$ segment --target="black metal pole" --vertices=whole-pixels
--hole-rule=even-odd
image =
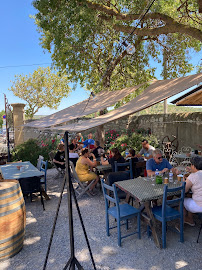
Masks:
[[[10,148],[10,143],[9,132],[9,128],[7,128],[7,148],[8,156],[7,161],[10,162],[11,161]]]
[[[72,202],[72,192],[71,185],[70,180],[71,182],[70,176],[69,159],[68,139],[68,132],[66,131],[64,135],[65,149],[65,157],[66,173],[67,187],[68,201],[68,205],[69,223],[69,229],[70,243],[71,257],[72,259],[75,257],[74,246],[74,236],[73,223],[73,219]],[[75,266],[74,263],[70,265],[70,270],[75,270]]]
[[[72,199],[72,195],[73,195],[80,220],[89,251],[93,266],[94,270],[96,270],[96,268],[92,253],[83,222],[79,207],[73,187],[70,172],[69,159],[68,138],[68,132],[65,132],[64,136],[65,148],[65,160],[66,172],[60,196],[60,198],[57,209],[53,227],[50,239],[46,256],[43,268],[43,270],[47,269],[46,268],[48,259],[51,246],[55,229],[56,224],[59,211],[62,199],[63,191],[64,191],[65,183],[67,184],[68,205],[69,223],[70,246],[71,254],[69,259],[63,270],[69,269],[70,270],[75,270],[75,266],[76,266],[78,270],[84,270],[84,269],[80,264],[76,258],[75,256],[74,239],[73,220]]]

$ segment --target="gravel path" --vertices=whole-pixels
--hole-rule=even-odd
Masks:
[[[146,232],[146,225],[141,222],[142,236],[140,240],[134,235],[123,240],[121,248],[117,246],[117,236],[116,229],[112,230],[110,238],[106,236],[105,227],[105,209],[101,191],[98,195],[91,198],[84,196],[79,200],[79,204],[83,219],[90,243],[97,269],[108,270],[164,270],[180,269],[185,270],[197,270],[202,269],[202,234],[198,245],[196,242],[200,222],[196,217],[197,226],[194,228],[185,225],[185,242],[180,244],[178,235],[171,231],[167,231],[167,247],[164,251],[156,248],[152,238],[148,238]],[[14,257],[0,263],[0,270],[42,270],[50,237],[63,179],[55,178],[56,174],[56,170],[52,169],[48,171],[48,193],[51,199],[45,202],[46,211],[43,211],[39,198],[36,198],[31,204],[29,200],[26,201],[26,207],[27,221],[24,245],[23,249]],[[46,270],[56,270],[63,269],[70,256],[68,222],[67,196],[65,191],[63,198],[47,266]],[[74,221],[75,243],[76,257],[85,270],[89,270],[93,269],[87,247],[78,216],[74,204]],[[132,220],[129,225],[136,226],[136,220]]]

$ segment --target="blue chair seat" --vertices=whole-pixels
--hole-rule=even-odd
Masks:
[[[47,176],[47,171],[48,165],[48,161],[45,161],[41,160],[40,168],[41,169],[39,170],[44,172],[44,176],[41,178],[40,183],[45,185],[45,193],[47,190],[47,182],[46,184],[47,180],[46,178]]]
[[[175,209],[167,205],[166,206],[165,210],[166,220],[169,221],[173,220],[179,218],[180,218],[180,212]],[[162,211],[162,206],[157,206],[152,209],[152,211],[154,216],[157,220],[161,221],[163,220]]]
[[[164,192],[162,206],[157,206],[152,209],[153,214],[155,218],[161,222],[162,222],[162,240],[163,248],[166,248],[166,225],[167,221],[170,221],[176,219],[180,219],[180,242],[184,242],[184,229],[183,210],[183,206],[185,190],[185,186],[186,182],[183,182],[181,186],[174,188],[170,188],[169,190],[168,185],[164,185]],[[181,196],[180,197],[176,199],[168,200],[168,194],[175,192],[180,192]],[[171,205],[175,206],[176,204],[177,203],[178,203],[180,207],[179,211],[169,206]],[[148,231],[149,233],[149,228]]]
[[[105,218],[106,216],[106,228],[107,236],[111,235],[109,233],[110,229],[116,228],[117,226],[118,240],[118,245],[121,246],[121,239],[132,235],[137,233],[139,237],[139,239],[141,238],[140,219],[140,209],[137,209],[132,206],[128,204],[120,204],[117,192],[116,187],[114,184],[110,186],[104,183],[103,178],[101,181],[105,203],[105,207],[106,213]],[[127,234],[123,236],[121,234],[121,224],[122,226],[121,221],[125,220],[126,229],[128,229],[128,220],[136,216],[137,218],[137,230],[131,233]],[[115,217],[117,224],[118,225],[110,227],[109,224],[109,216]],[[110,202],[114,203],[116,205],[112,207],[110,207]]]
[[[140,213],[140,210],[135,208],[132,206],[128,204],[121,204],[119,205],[120,211],[120,219],[122,220],[126,218],[124,217],[130,218],[139,213]],[[113,216],[113,217],[117,219],[118,217],[117,208],[116,206],[114,207],[109,208],[108,213]]]

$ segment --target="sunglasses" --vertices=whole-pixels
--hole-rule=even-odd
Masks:
[[[159,160],[164,158],[162,156],[157,158]]]

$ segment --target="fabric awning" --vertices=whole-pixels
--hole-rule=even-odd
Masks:
[[[199,86],[182,96],[172,101],[171,103],[176,104],[178,106],[202,106],[202,85]]]
[[[95,127],[118,119],[142,110],[153,105],[173,96],[202,82],[202,73],[199,74],[192,75],[175,79],[163,80],[155,82],[146,88],[144,92],[123,106],[104,115],[94,118],[90,120],[84,120],[80,123],[75,123],[70,125],[60,126],[51,129],[66,130],[72,132],[77,132],[87,130]]]
[[[144,84],[139,84],[139,85],[115,91],[103,91],[97,94],[93,99],[92,95],[90,98],[76,104],[60,111],[58,112],[42,118],[38,120],[26,124],[23,126],[27,127],[44,128],[56,125],[70,121],[80,117],[82,117],[106,108],[113,105],[136,90],[141,86]]]

